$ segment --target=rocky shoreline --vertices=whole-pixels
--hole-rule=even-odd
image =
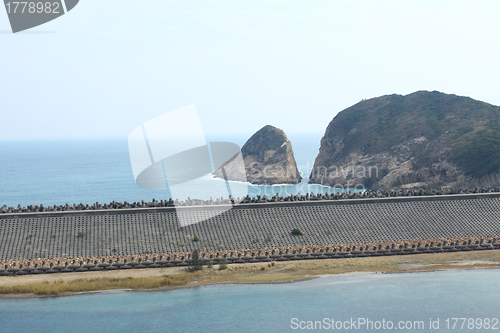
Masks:
[[[500,243],[496,237],[460,237],[458,238],[407,240],[392,242],[381,242],[338,244],[314,246],[299,246],[233,250],[209,251],[200,251],[200,258],[206,263],[218,264],[225,259],[228,264],[233,264],[296,260],[352,258],[418,254],[425,253],[434,253],[488,250],[500,249]],[[8,260],[0,262],[0,276],[24,275],[29,274],[43,274],[132,269],[189,266],[191,259],[191,252],[179,252],[150,255],[107,256],[68,258],[62,258],[22,260]]]

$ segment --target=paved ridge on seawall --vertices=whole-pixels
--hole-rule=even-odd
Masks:
[[[387,191],[373,191],[369,190],[362,192],[342,192],[318,194],[312,193],[283,196],[276,195],[270,198],[265,195],[253,197],[247,196],[243,198],[238,198],[237,202],[241,204],[257,203],[276,202],[330,200],[357,199],[394,197],[419,196],[445,195],[464,194],[487,193],[500,193],[500,188],[460,188],[456,189],[452,188],[431,189],[423,188],[412,188]],[[171,200],[159,200],[153,199],[149,202],[144,201],[131,203],[127,202],[118,202],[114,201],[108,204],[101,204],[97,202],[91,205],[82,203],[70,205],[69,204],[48,206],[40,205],[30,205],[24,208],[20,205],[16,208],[12,206],[3,205],[0,209],[0,214],[24,213],[37,212],[85,211],[96,210],[125,209],[163,207],[196,206],[234,204],[234,200],[230,197],[226,199],[221,197],[214,200],[211,197],[210,200],[192,199],[188,197],[187,201]]]

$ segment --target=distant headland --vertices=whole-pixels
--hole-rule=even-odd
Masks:
[[[310,176],[310,183],[332,186],[336,184],[358,184],[373,190],[392,190],[410,187],[423,187],[438,188],[446,186],[455,187],[497,187],[500,183],[500,107],[465,97],[433,91],[420,91],[407,95],[388,95],[361,101],[337,114],[329,124],[321,141],[321,147]]]

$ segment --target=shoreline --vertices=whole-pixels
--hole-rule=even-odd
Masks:
[[[0,299],[10,299],[73,296],[107,292],[140,291],[164,291],[213,285],[230,284],[265,284],[292,283],[314,279],[320,277],[343,275],[412,273],[455,270],[500,269],[500,251],[472,251],[466,252],[423,254],[401,256],[312,260],[234,264],[222,271],[217,269],[218,265],[211,269],[204,267],[202,271],[189,273],[183,267],[151,268],[136,270],[74,273],[68,274],[10,276],[0,277]],[[63,291],[74,287],[79,291]],[[24,290],[21,292],[11,292],[15,290]]]

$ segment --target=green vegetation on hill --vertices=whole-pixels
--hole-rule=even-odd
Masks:
[[[327,165],[335,165],[340,160],[351,153],[375,154],[390,150],[395,146],[406,143],[412,140],[424,137],[426,142],[412,151],[415,167],[427,167],[435,163],[436,152],[439,147],[451,147],[448,158],[474,177],[480,177],[488,173],[500,171],[500,125],[500,107],[464,97],[436,92],[419,91],[405,96],[399,95],[389,95],[361,101],[339,113],[332,121],[327,128],[324,141],[326,148],[322,161]],[[340,138],[342,143],[341,150],[331,142],[336,142],[336,138]]]
[[[469,140],[459,145],[455,149],[454,161],[465,169],[468,174],[474,177],[479,178],[487,174],[498,172],[500,171],[500,126],[497,124],[486,126],[486,129],[479,130],[473,133]]]
[[[261,154],[265,150],[275,150],[281,147],[286,140],[286,136],[285,136],[283,131],[274,127],[270,125],[266,125],[261,129],[254,134],[245,144],[242,148],[242,153],[246,156],[254,154]]]

